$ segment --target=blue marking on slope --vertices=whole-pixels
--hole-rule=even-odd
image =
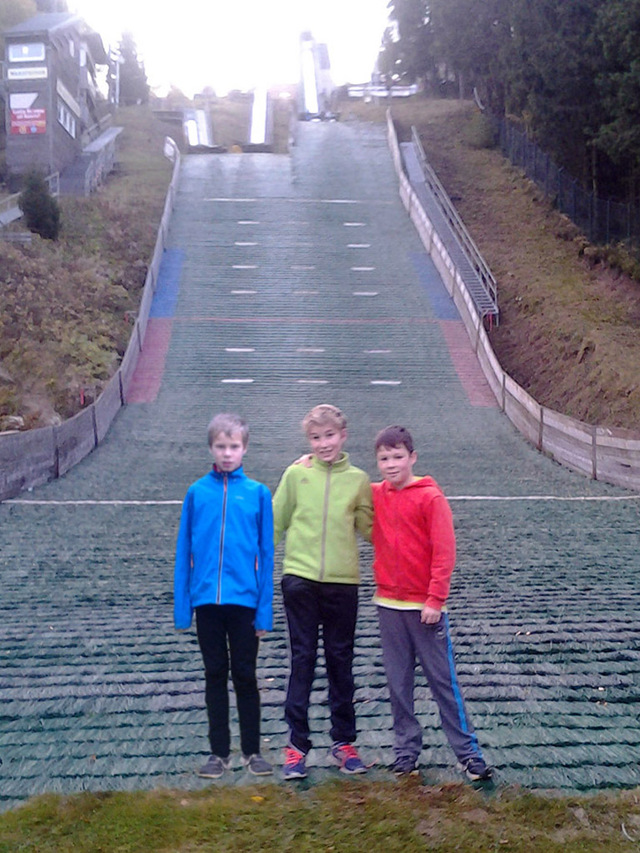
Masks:
[[[163,255],[159,270],[155,293],[152,302],[149,317],[154,318],[169,318],[174,316],[179,289],[182,267],[185,255],[184,251],[180,249],[167,249]]]
[[[434,313],[438,320],[460,320],[460,315],[453,300],[449,295],[441,278],[430,258],[424,253],[411,253],[411,259],[418,274],[419,281],[426,290]]]

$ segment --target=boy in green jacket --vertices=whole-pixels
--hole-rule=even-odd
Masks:
[[[287,532],[283,568],[282,591],[290,638],[291,670],[285,706],[285,720],[289,728],[289,744],[285,750],[283,774],[287,780],[306,777],[306,756],[311,747],[308,710],[317,656],[319,632],[322,631],[329,689],[332,746],[329,754],[345,774],[365,773],[366,768],[353,745],[356,739],[355,711],[353,706],[354,684],[352,669],[358,598],[359,569],[356,532],[370,540],[373,513],[370,481],[365,472],[350,465],[348,455],[341,450],[347,438],[346,417],[335,406],[324,404],[313,407],[301,423],[314,455],[310,467],[293,464],[286,469],[274,496],[275,544]]]

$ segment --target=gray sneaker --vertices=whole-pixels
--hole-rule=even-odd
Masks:
[[[252,775],[261,776],[271,775],[273,772],[273,768],[271,764],[259,754],[253,754],[248,756],[242,755],[242,762],[247,768]]]
[[[204,778],[217,779],[222,777],[224,773],[230,766],[230,761],[229,757],[223,758],[212,754],[204,765],[197,771],[197,775]]]
[[[419,772],[416,763],[416,761],[408,757],[397,757],[391,769],[396,776],[419,775]]]

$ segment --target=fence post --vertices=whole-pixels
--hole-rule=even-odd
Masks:
[[[538,438],[537,447],[538,451],[542,451],[544,439],[544,408],[541,404],[539,407],[539,419]]]
[[[544,182],[544,197],[549,199],[549,168],[550,158],[548,154],[545,157]]]

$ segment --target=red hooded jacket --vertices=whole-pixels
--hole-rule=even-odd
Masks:
[[[448,596],[451,576],[455,563],[455,537],[452,514],[448,502],[436,482],[431,477],[425,476],[410,483],[401,489],[396,489],[386,482],[372,484],[374,512],[372,539],[374,550],[373,570],[379,597],[421,603],[441,610]]]

